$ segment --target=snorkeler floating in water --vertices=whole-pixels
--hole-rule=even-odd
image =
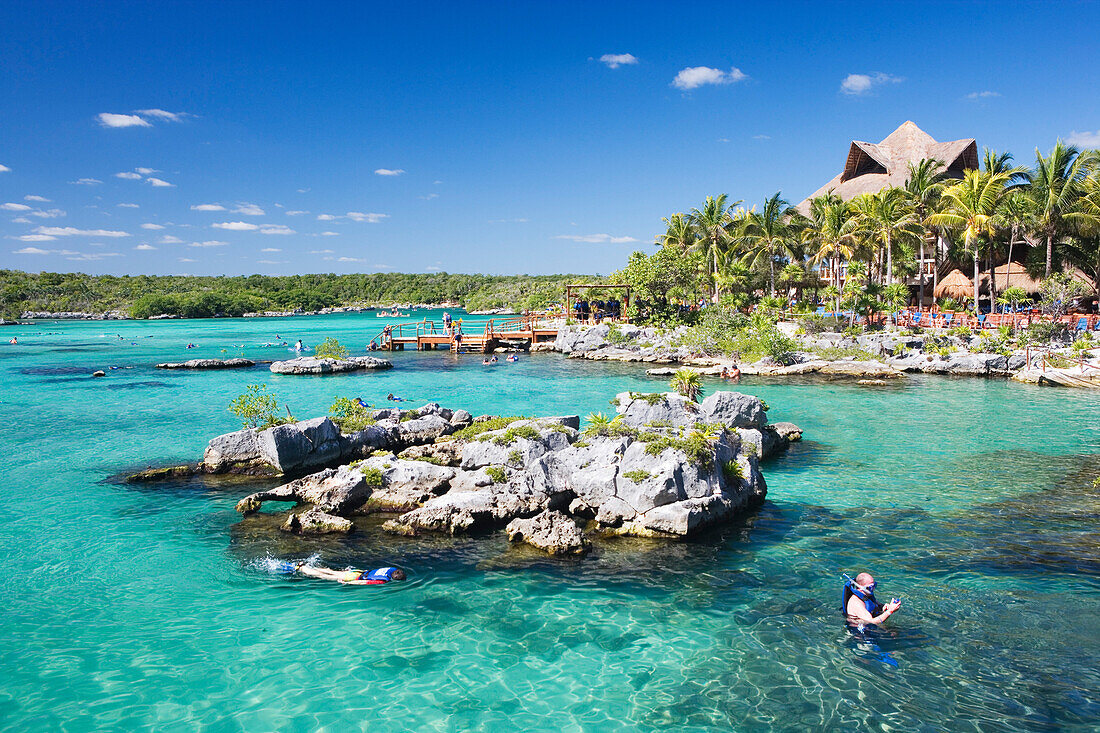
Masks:
[[[405,398],[396,396],[391,393],[387,395],[387,400],[397,402],[403,402],[408,400]]]
[[[300,562],[292,564],[287,563],[282,567],[288,572],[295,572],[310,577],[327,580],[332,580],[342,584],[357,585],[381,585],[393,581],[402,581],[406,579],[406,574],[402,569],[393,567],[378,568],[370,571],[354,569],[349,569],[341,571]]]
[[[896,598],[884,605],[878,603],[874,595],[877,584],[875,580],[869,573],[862,572],[854,580],[845,575],[845,582],[842,594],[843,603],[842,608],[849,626],[861,631],[868,625],[878,625],[882,623],[901,607],[901,602]]]

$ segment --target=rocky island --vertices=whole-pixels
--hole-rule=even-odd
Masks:
[[[323,417],[261,430],[243,430],[210,440],[201,468],[208,472],[267,470],[294,479],[285,484],[244,497],[236,506],[243,515],[256,512],[268,501],[294,502],[299,508],[288,513],[283,529],[298,533],[352,531],[354,516],[378,513],[394,515],[383,526],[386,531],[412,536],[422,533],[479,534],[504,529],[512,540],[527,542],[553,554],[579,554],[590,546],[589,534],[685,537],[761,503],[767,492],[759,461],[786,449],[802,432],[791,423],[768,424],[767,407],[759,398],[734,392],[718,392],[697,404],[675,393],[618,394],[614,419],[596,415],[582,432],[578,416],[534,418],[480,416],[431,403],[415,410],[382,409],[371,413],[371,426],[344,434],[330,418]]]

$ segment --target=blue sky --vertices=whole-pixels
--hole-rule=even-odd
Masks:
[[[841,170],[851,138],[878,141],[909,118],[938,140],[973,137],[1026,163],[1060,137],[1100,146],[1100,4],[1094,3],[787,3],[458,3],[6,2],[0,12],[0,268],[100,273],[287,274],[310,272],[438,271],[503,273],[611,272],[635,249],[648,249],[665,216],[698,205],[707,194],[726,193],[751,205],[779,189],[794,204]]]

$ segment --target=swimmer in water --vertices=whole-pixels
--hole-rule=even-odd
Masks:
[[[16,337],[12,337],[9,342],[9,344],[14,345],[18,345],[18,342]]]
[[[296,342],[295,349],[297,351],[302,351],[304,348],[303,343],[301,339],[300,339]]]
[[[299,564],[296,569],[298,573],[310,577],[327,580],[331,580],[348,585],[381,585],[393,581],[402,581],[407,578],[406,574],[401,568],[386,567],[368,571],[355,569],[351,569],[340,571],[328,568],[304,564]]]
[[[396,396],[391,393],[387,395],[387,400],[391,401],[400,402],[406,401],[406,398]]]
[[[878,603],[874,593],[878,582],[868,573],[864,572],[857,575],[854,580],[847,578],[843,590],[844,611],[848,625],[861,630],[868,625],[880,625],[901,607],[901,602],[896,598],[885,604]]]

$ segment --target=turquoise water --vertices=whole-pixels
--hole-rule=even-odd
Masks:
[[[405,539],[382,534],[372,520],[344,539],[306,539],[282,535],[270,513],[241,520],[232,507],[254,484],[190,480],[135,488],[110,479],[135,467],[198,458],[208,437],[237,427],[224,406],[249,383],[265,381],[300,418],[324,413],[334,396],[359,396],[377,404],[389,392],[478,412],[556,414],[605,410],[616,391],[661,389],[640,365],[595,364],[543,353],[485,368],[478,356],[397,352],[392,372],[321,377],[279,377],[256,370],[195,373],[155,371],[155,362],[200,357],[284,358],[285,350],[257,346],[280,336],[313,344],[330,334],[361,350],[383,322],[370,314],[282,319],[43,324],[2,329],[0,364],[0,463],[3,626],[0,637],[0,726],[6,729],[304,730],[357,728],[439,730],[798,730],[852,726],[859,730],[1086,730],[1100,725],[1100,547],[1098,490],[1089,487],[1100,471],[1100,397],[995,381],[918,377],[881,390],[821,382],[746,381],[739,388],[768,400],[771,419],[797,422],[807,440],[765,467],[769,490],[766,506],[741,521],[688,542],[613,541],[581,561],[556,561],[509,545],[502,537]],[[873,571],[883,594],[905,602],[884,636],[863,643],[846,636],[839,619],[839,574]],[[399,564],[411,570],[407,583],[365,588],[271,575],[263,559],[317,554],[331,566]],[[127,366],[94,380],[92,370]]]

